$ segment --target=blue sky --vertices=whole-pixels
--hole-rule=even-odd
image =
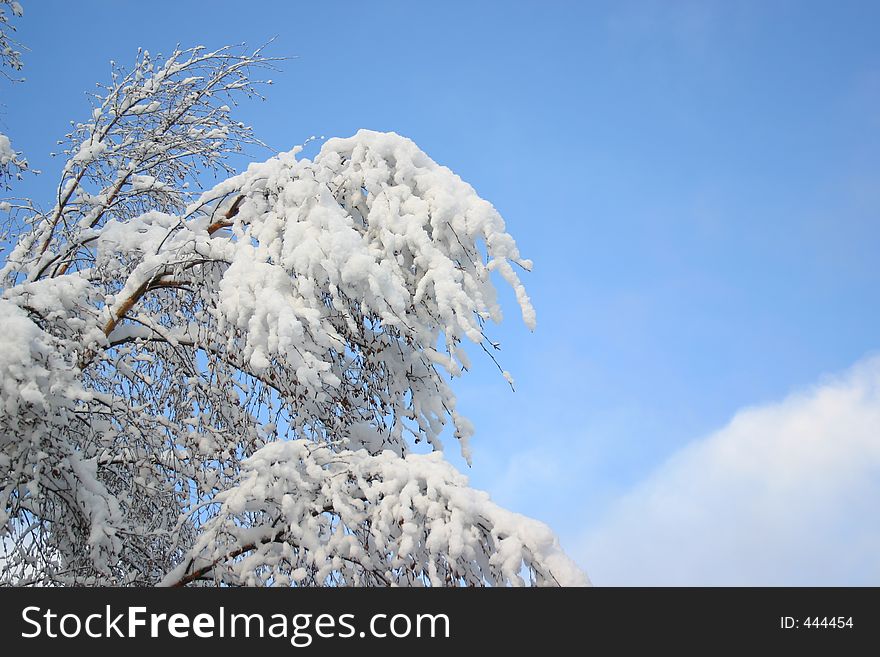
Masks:
[[[286,150],[311,135],[348,136],[360,128],[393,130],[411,138],[436,160],[459,174],[497,207],[535,270],[525,281],[538,313],[538,329],[531,335],[520,322],[509,294],[507,320],[494,334],[502,342],[501,362],[517,379],[514,394],[486,359],[456,386],[461,408],[475,423],[473,484],[491,492],[497,502],[550,523],[597,583],[624,582],[626,568],[613,566],[597,546],[633,538],[632,526],[657,526],[633,510],[628,534],[620,530],[620,506],[669,470],[669,463],[724,429],[746,407],[790,410],[799,418],[806,407],[784,401],[794,390],[822,400],[823,384],[863,392],[866,400],[845,407],[861,429],[873,416],[874,374],[841,375],[848,384],[830,384],[829,373],[842,372],[880,348],[880,18],[877,2],[26,2],[17,37],[31,49],[25,56],[26,84],[3,86],[0,128],[44,175],[29,179],[18,190],[49,199],[60,162],[46,157],[71,120],[87,117],[84,93],[109,75],[109,60],[132,61],[138,46],[167,53],[175,45],[257,44],[278,36],[269,53],[296,58],[284,63],[264,101],[242,106],[242,117],[277,150]],[[738,578],[714,579],[710,544],[703,551],[706,569],[685,572],[675,582],[765,582],[793,534],[777,526],[777,550],[764,571],[746,559]],[[865,557],[845,572],[828,574],[827,582],[880,583],[880,562]],[[880,546],[880,529],[868,512],[840,502],[852,525],[877,531],[862,539]],[[816,464],[808,464],[789,496],[828,474]],[[812,561],[778,583],[817,583]],[[822,441],[839,441],[861,433],[828,425]],[[707,535],[711,528],[701,521],[682,527],[669,519],[663,527]],[[876,453],[877,429],[851,449]],[[833,543],[814,555],[817,564],[847,548]],[[880,458],[863,475],[870,483],[880,476]],[[674,539],[663,559],[681,558]],[[771,442],[783,433],[762,425]],[[692,481],[676,470],[675,481]]]

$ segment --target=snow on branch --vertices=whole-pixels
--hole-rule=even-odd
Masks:
[[[428,455],[412,454],[403,459],[392,452],[338,451],[303,440],[269,444],[244,462],[239,483],[215,498],[220,506],[181,565],[163,580],[163,585],[180,585],[205,579],[234,585],[477,586],[525,585],[525,578],[535,585],[583,586],[589,583],[582,571],[563,553],[555,536],[545,524],[502,509],[490,501],[488,494],[467,487],[467,479],[447,463],[438,451]]]
[[[10,21],[10,17],[22,17],[23,9],[20,3],[13,0],[0,0],[0,76],[6,77],[8,81],[17,82],[21,80],[10,75],[6,70],[20,71],[23,65],[20,48],[24,48],[11,35],[15,28]],[[29,165],[22,153],[15,150],[10,139],[7,135],[0,133],[0,187],[8,188],[11,179],[21,179],[23,172],[27,170]],[[6,211],[1,207],[0,211]]]
[[[250,77],[255,70],[271,69],[277,59],[264,56],[261,48],[251,54],[241,48],[226,47],[212,51],[199,47],[174,51],[164,60],[141,49],[131,71],[113,64],[110,83],[101,85],[92,95],[93,109],[89,121],[72,123],[72,130],[65,136],[63,154],[67,156],[52,211],[31,218],[32,227],[8,258],[3,274],[33,281],[46,276],[55,276],[88,265],[93,257],[81,235],[113,218],[120,220],[130,219],[150,210],[171,211],[181,209],[192,196],[189,187],[196,184],[206,171],[232,172],[226,158],[249,144],[259,144],[250,127],[230,117],[239,98],[258,96],[259,81]]]
[[[123,522],[118,503],[99,479],[95,462],[84,458],[74,439],[80,430],[76,417],[78,406],[92,396],[83,389],[76,370],[57,339],[43,331],[28,313],[15,303],[0,299],[0,334],[4,337],[0,354],[0,524],[12,538],[4,541],[2,583],[26,583],[38,574],[47,581],[57,581],[59,563],[63,564],[64,578],[74,581],[85,572],[109,572],[110,565],[118,561],[121,543],[115,531]],[[66,536],[49,547],[40,533],[57,532]],[[79,580],[84,583],[95,579],[90,575]]]
[[[22,154],[14,149],[9,137],[0,132],[0,185],[8,188],[10,179],[21,179],[23,172],[27,170],[29,165],[27,161]],[[5,207],[0,210],[6,210]]]
[[[0,0],[0,74],[10,80],[17,81],[4,70],[8,68],[19,72],[23,67],[21,52],[18,48],[24,48],[11,35],[15,28],[10,21],[11,18],[23,16],[23,9],[21,4],[15,0]]]

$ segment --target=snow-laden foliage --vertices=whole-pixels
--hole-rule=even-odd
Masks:
[[[0,524],[15,527],[15,533],[29,542],[39,543],[44,533],[58,534],[56,540],[73,541],[85,550],[77,558],[86,568],[105,567],[121,547],[114,528],[122,524],[118,504],[98,478],[94,460],[86,460],[76,446],[81,430],[76,406],[91,396],[80,385],[78,372],[56,339],[42,330],[17,303],[0,299],[0,335],[5,336],[0,354],[0,425],[4,429],[0,441],[0,471],[3,475],[0,493]],[[22,551],[19,565],[32,570],[39,566],[39,557],[28,551]]]
[[[562,552],[548,527],[496,507],[441,458],[441,435],[449,425],[467,458],[471,424],[458,414],[449,381],[471,367],[461,343],[469,341],[491,351],[485,324],[502,320],[490,272],[496,271],[514,289],[526,325],[534,327],[534,312],[515,268],[529,269],[495,209],[462,180],[398,134],[362,131],[350,139],[329,139],[314,159],[300,158],[300,147],[255,165],[198,195],[185,187],[204,167],[226,167],[222,156],[252,139],[248,128],[228,118],[236,95],[255,93],[247,71],[271,64],[263,55],[193,49],[157,62],[142,52],[132,73],[118,69],[88,122],[74,126],[54,208],[31,216],[4,267],[0,418],[0,470],[5,582],[57,584],[436,584],[583,584],[587,579]],[[414,453],[417,443],[427,443],[433,454]]]
[[[28,164],[20,152],[15,150],[10,139],[7,135],[0,133],[0,185],[8,188],[10,179],[21,179],[22,173],[28,168]]]
[[[427,455],[411,454],[403,459],[390,450],[373,455],[365,450],[349,451],[307,441],[278,441],[263,448],[243,464],[240,484],[214,498],[222,508],[205,526],[189,556],[164,581],[178,584],[208,573],[217,581],[258,585],[270,584],[387,586],[392,585],[523,585],[523,565],[534,583],[541,585],[586,584],[586,578],[562,553],[556,538],[546,525],[504,510],[491,502],[487,494],[467,487],[466,479],[436,452]]]

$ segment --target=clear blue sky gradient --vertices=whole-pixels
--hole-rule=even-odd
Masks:
[[[108,61],[131,62],[138,46],[166,53],[176,44],[217,46],[242,41],[255,45],[277,35],[269,54],[293,56],[268,90],[268,100],[243,106],[242,115],[271,146],[284,151],[312,135],[348,136],[361,127],[400,132],[470,183],[499,209],[535,270],[525,280],[539,315],[536,333],[527,332],[508,293],[507,320],[494,334],[502,343],[501,361],[518,380],[515,394],[484,357],[457,387],[461,407],[477,426],[472,482],[506,506],[550,522],[568,546],[621,494],[680,446],[724,424],[737,409],[777,398],[880,347],[880,220],[880,3],[874,2],[298,2],[70,2],[27,0],[17,36],[31,49],[25,56],[25,85],[3,85],[0,127],[43,173],[18,188],[49,201],[61,162],[47,157],[71,120],[89,116],[83,92],[109,77]]]

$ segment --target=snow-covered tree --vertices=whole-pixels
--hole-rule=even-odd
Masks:
[[[467,459],[472,426],[458,413],[450,381],[470,368],[464,342],[491,349],[485,325],[502,320],[491,272],[513,286],[526,325],[534,327],[535,314],[515,268],[530,269],[496,210],[467,184],[400,135],[367,131],[327,141],[313,159],[302,157],[300,146],[232,176],[226,156],[255,141],[249,127],[230,118],[237,98],[257,94],[253,73],[273,66],[261,51],[194,48],[160,59],[141,51],[132,70],[115,67],[111,82],[95,95],[91,117],[67,134],[64,165],[51,209],[28,212],[0,274],[0,526],[3,533],[2,582],[15,584],[206,585],[578,585],[588,583],[546,525],[497,507],[443,458],[441,436],[451,432]],[[208,169],[231,175],[205,192],[197,184]]]

